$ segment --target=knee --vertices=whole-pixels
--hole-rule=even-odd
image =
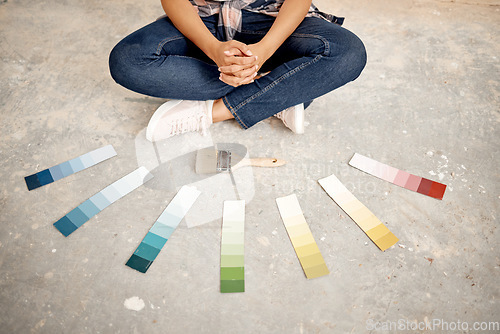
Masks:
[[[141,44],[129,36],[127,36],[116,45],[111,51],[109,57],[109,68],[111,76],[117,83],[125,87],[129,88],[130,84],[141,70],[141,66],[144,62],[145,57],[143,48]]]
[[[361,73],[365,67],[367,62],[367,56],[366,49],[363,43],[358,36],[351,33],[352,37],[351,37],[349,57],[349,61],[352,65],[355,76],[352,80],[355,80]]]
[[[129,67],[128,60],[128,50],[130,46],[122,40],[111,50],[109,57],[109,68],[111,76],[117,83],[122,84],[128,67]]]
[[[360,38],[353,33],[343,28],[343,34],[336,36],[334,40],[330,40],[330,52],[329,56],[334,57],[340,62],[340,66],[344,68],[350,81],[354,80],[359,77],[367,62],[367,53],[364,45]]]

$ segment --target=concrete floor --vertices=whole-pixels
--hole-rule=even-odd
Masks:
[[[0,127],[1,135],[0,150],[0,333],[364,333],[392,322],[422,322],[440,319],[449,323],[500,320],[498,225],[500,194],[500,116],[499,111],[500,1],[361,0],[315,1],[322,10],[346,17],[345,27],[357,33],[365,43],[370,59],[360,79],[315,101],[307,112],[306,135],[294,135],[274,118],[243,132],[233,121],[213,126],[209,137],[193,135],[157,144],[158,156],[146,154],[156,149],[144,141],[144,127],[162,101],[132,93],[115,84],[108,73],[107,55],[120,38],[161,15],[159,0],[59,1],[5,0],[0,2]],[[290,162],[279,170],[249,169],[236,183],[240,196],[247,199],[245,249],[246,293],[219,294],[220,202],[236,196],[234,191],[214,191],[208,180],[198,182],[207,192],[203,207],[214,208],[202,225],[188,229],[183,221],[145,276],[124,265],[186,176],[172,177],[168,162],[180,154],[221,141],[245,144],[250,156],[277,156]],[[275,198],[296,192],[307,220],[331,272],[328,277],[306,280],[277,210]],[[155,179],[98,214],[66,239],[51,224],[111,182],[140,166],[152,168]],[[401,240],[396,246],[382,253],[316,183],[318,179],[335,173],[361,201],[377,215]],[[355,152],[449,185],[442,201],[397,187],[346,165]],[[119,156],[37,190],[28,192],[23,177],[107,144],[113,144]]]

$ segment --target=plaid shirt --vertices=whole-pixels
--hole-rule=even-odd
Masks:
[[[219,14],[218,25],[224,28],[226,40],[232,40],[236,32],[241,31],[242,21],[242,10],[246,10],[251,12],[260,13],[276,17],[282,5],[285,0],[189,0],[197,11],[200,17],[204,17]],[[318,17],[335,23],[341,25],[345,19],[321,12],[312,4],[306,17]]]

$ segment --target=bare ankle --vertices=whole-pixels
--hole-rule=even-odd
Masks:
[[[225,105],[221,98],[219,99],[214,101],[212,112],[212,119],[213,123],[214,123],[234,118],[234,117]]]

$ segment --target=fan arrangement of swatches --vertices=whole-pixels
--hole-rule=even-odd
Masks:
[[[244,256],[245,200],[224,201],[222,220],[220,274],[220,292],[245,292],[244,275]],[[179,224],[195,202],[200,194],[196,188],[184,185],[177,193],[158,218],[125,265],[145,274]],[[328,275],[329,271],[302,211],[297,196],[294,194],[276,199],[277,207],[291,242],[307,279]],[[140,167],[116,181],[85,201],[53,224],[66,238],[102,210],[139,187],[154,177],[145,167]],[[398,239],[382,222],[347,189],[334,174],[317,181],[333,200],[347,213],[375,244],[383,251],[395,245]],[[350,161],[350,165],[372,175],[397,185],[437,199],[442,199],[445,191],[446,185],[405,172],[356,153]],[[29,191],[33,190],[95,165],[117,155],[112,146],[108,145],[24,178]]]

